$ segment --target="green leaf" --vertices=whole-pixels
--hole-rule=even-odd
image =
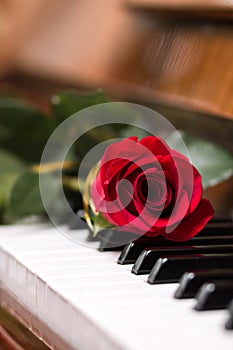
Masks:
[[[36,215],[41,215],[44,213],[44,209],[42,203],[40,195],[39,186],[39,179],[37,174],[30,172],[23,173],[17,180],[12,188],[6,211],[4,215],[4,220],[7,222],[12,222],[23,217],[35,214]]]
[[[11,193],[8,201],[6,210],[4,214],[4,222],[10,223],[27,216],[34,215],[45,215],[45,210],[41,198],[39,184],[39,174],[28,171],[17,178],[11,190]],[[53,200],[54,188],[54,183],[53,178],[51,174],[45,174],[47,186],[47,190],[48,196],[51,196],[51,201]]]
[[[53,117],[57,125],[61,123],[67,118],[77,112],[81,111],[81,110],[94,105],[103,103],[110,102],[110,101],[100,89],[91,93],[80,93],[74,91],[64,92],[53,96],[51,100],[51,105]],[[66,159],[80,161],[86,154],[91,149],[97,144],[107,139],[115,136],[115,134],[112,127],[105,126],[105,127],[94,128],[80,137],[79,139],[70,149]]]
[[[17,157],[10,153],[0,149],[0,222],[2,221],[2,217],[8,201],[8,199],[12,190],[13,185],[16,180],[25,169],[26,167],[24,163],[17,158]]]
[[[110,102],[110,101],[101,90],[90,93],[64,92],[53,96],[51,100],[51,104],[54,118],[57,124],[59,124],[67,118],[72,115],[88,107],[99,104],[104,103]],[[79,161],[80,162],[85,155],[96,145],[106,140],[114,138],[119,136],[119,131],[122,127],[117,124],[112,125],[105,125],[93,128],[87,132],[82,135],[73,145],[70,149],[68,155],[66,159]],[[125,129],[125,125],[123,126]]]
[[[123,127],[121,133],[120,131],[120,135],[122,138],[126,138],[130,136],[136,136],[140,139],[147,136],[152,135],[146,130],[135,126],[131,126],[131,125],[129,126],[124,128],[123,130]]]
[[[5,210],[7,205],[8,199],[12,190],[12,188],[18,176],[17,174],[3,174],[5,175],[0,175],[0,216],[0,223],[2,223]]]
[[[31,215],[45,216],[46,212],[41,197],[39,182],[39,174],[29,170],[21,174],[16,180],[11,188],[3,218],[3,223],[12,223],[18,220]],[[51,170],[51,172],[42,174],[40,180],[43,185],[43,193],[46,193],[46,205],[52,213],[53,218],[66,215],[64,205],[61,199],[60,194],[63,189],[57,176],[55,170],[54,174]],[[74,197],[78,202],[79,198],[76,192],[69,189],[68,190],[64,189],[65,194],[70,202],[74,201]]]
[[[0,98],[0,148],[13,153],[22,159],[26,162],[34,162],[38,163],[41,157],[44,146],[55,126],[54,120],[45,116],[38,110],[33,107],[13,98]]]
[[[0,149],[0,175],[4,174],[17,173],[21,172],[26,169],[24,168],[26,167],[25,163],[18,158],[18,157],[11,153],[7,151]]]
[[[194,166],[198,169],[202,176],[203,186],[204,189],[214,186],[228,179],[233,176],[233,158],[232,154],[223,148],[218,145],[208,141],[189,135],[183,131],[179,131],[190,155],[190,160]],[[182,150],[180,146],[179,140],[177,137],[177,133],[173,133],[166,140],[171,147],[182,153]]]
[[[62,122],[67,118],[73,114],[85,108],[98,104],[105,103],[110,101],[100,89],[91,93],[86,94],[82,93],[72,92],[64,92],[53,96],[51,100],[51,105],[54,118],[59,125]]]

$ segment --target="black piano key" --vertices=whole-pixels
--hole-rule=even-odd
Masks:
[[[183,254],[187,255],[188,254],[202,254],[229,253],[233,253],[233,245],[215,245],[211,246],[183,246],[164,248],[146,248],[140,255],[136,261],[132,269],[132,273],[139,275],[150,273],[151,270],[156,262],[160,257],[168,255],[173,256]]]
[[[118,263],[123,265],[128,264],[134,264],[141,253],[145,248],[168,247],[184,246],[191,245],[220,245],[233,244],[233,236],[215,236],[209,237],[201,236],[197,236],[188,241],[182,242],[176,242],[167,240],[162,237],[148,238],[142,238],[132,242],[128,243],[123,249],[118,259]]]
[[[95,236],[94,236],[92,231],[90,229],[87,237],[86,240],[88,242],[94,242],[99,241],[98,234]]]
[[[220,269],[208,270],[189,272],[184,273],[184,274],[179,281],[180,284],[175,293],[174,297],[178,299],[191,298],[193,298],[202,284],[206,283],[204,282],[209,282],[213,280],[233,280],[233,268],[229,269]]]
[[[123,249],[125,245],[126,244],[130,241],[137,239],[138,237],[135,233],[127,232],[114,228],[115,229],[109,228],[102,230],[98,232],[98,239],[100,240],[99,251],[108,251],[115,250],[119,251]]]
[[[178,282],[180,278],[185,272],[190,271],[211,269],[228,268],[232,268],[233,264],[233,254],[204,254],[200,255],[196,254],[191,255],[175,256],[166,256],[159,259],[157,261],[150,273],[148,280],[149,284],[169,283]]]
[[[166,240],[166,239],[162,237],[149,238],[144,238],[142,237],[137,240],[130,242],[126,245],[124,247],[118,259],[118,263],[121,264],[130,264],[135,263],[137,259],[143,250],[147,248],[154,247],[166,247],[182,245],[182,244],[187,245],[187,243],[186,242],[180,243]],[[233,243],[233,241],[229,243]]]
[[[73,213],[69,213],[69,217],[67,218],[66,222],[65,222],[69,229],[71,230],[88,229],[90,228],[88,226],[85,219],[84,218],[84,211],[81,209],[80,209]]]
[[[81,208],[82,210],[82,197],[81,193],[69,189],[65,189],[64,192],[65,195],[68,203],[69,204],[69,208],[59,208],[59,204],[55,210],[54,214],[58,223],[61,224],[68,224],[69,226],[70,219],[72,222],[73,217],[72,212],[77,213]]]
[[[230,315],[225,325],[225,328],[229,330],[233,330],[233,315]]]
[[[226,325],[225,323],[225,328],[229,330],[233,330],[233,297],[232,299],[228,306],[229,314],[230,314],[228,319],[227,320]]]
[[[68,225],[69,229],[72,230],[88,229],[89,231],[89,228],[85,220],[81,219],[77,213],[76,216],[73,217],[69,220]]]
[[[213,280],[215,281],[205,283],[202,285],[196,296],[197,302],[195,306],[195,310],[199,311],[210,310],[225,309],[233,297],[233,280],[229,281],[221,281],[217,280],[217,281]]]
[[[219,217],[214,217],[208,222],[211,223],[219,223],[223,222],[228,223],[232,223],[233,221],[233,217],[229,216],[221,216]]]
[[[110,228],[101,230],[100,235],[98,233],[98,239],[100,236],[100,244],[99,249],[100,251],[117,250],[123,250],[126,244],[131,241],[136,241],[141,239],[143,241],[148,241],[148,246],[146,242],[144,247],[150,247],[155,244],[152,242],[156,239],[156,246],[157,242],[161,247],[163,242],[165,242],[164,246],[168,246],[185,245],[185,242],[176,242],[168,241],[161,237],[150,238],[143,236],[140,238],[133,233],[129,232],[125,232],[119,229],[112,229]],[[227,244],[232,243],[233,239],[233,223],[231,218],[221,218],[210,222],[206,226],[198,235],[191,240],[196,239],[198,243],[202,238],[203,240],[202,244],[208,245],[210,243],[203,241],[213,237],[217,236],[214,244],[222,244],[221,240],[223,236],[228,236],[229,241],[225,243]],[[126,259],[119,258],[119,264],[125,263]],[[191,244],[196,244],[195,242]],[[133,263],[132,261],[129,263]]]
[[[223,235],[233,235],[233,222],[210,222],[197,234],[200,236],[206,236]]]

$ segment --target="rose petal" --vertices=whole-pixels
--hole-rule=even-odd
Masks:
[[[198,232],[202,230],[202,229],[212,217],[214,212],[213,208],[210,202],[206,199],[202,199],[199,204],[196,208],[192,213],[192,214],[185,217],[181,222],[178,227],[177,227],[172,231],[168,233],[164,232],[162,235],[166,238],[170,240],[176,241],[180,241],[180,242],[188,240],[195,236]]]
[[[122,171],[123,168],[128,166],[129,162],[127,159],[122,159],[118,158],[107,162],[103,164],[101,164],[100,171],[100,178],[101,184],[108,184],[112,180],[115,175]]]
[[[189,208],[189,199],[187,194],[186,191],[183,190],[181,195],[180,195],[179,199],[174,206],[172,210],[169,214],[168,217],[160,217],[156,223],[157,227],[164,227],[171,226],[182,220],[185,216],[186,215]]]
[[[194,166],[193,169],[193,173],[194,173],[192,198],[191,197],[190,204],[189,213],[192,213],[198,205],[202,197],[203,191],[202,183],[202,179],[200,174]]]
[[[101,160],[101,167],[106,163],[110,161],[112,161],[116,159],[124,159],[128,160],[128,162],[138,158],[142,155],[152,153],[145,147],[144,147],[137,142],[137,137],[129,139],[125,139],[116,143],[117,144],[114,143],[108,146]]]
[[[155,156],[160,155],[167,155],[171,154],[171,150],[170,148],[161,138],[153,136],[149,136],[145,137],[139,141],[140,143],[141,144],[147,147]]]
[[[130,163],[128,160],[128,167],[124,174],[124,177],[129,177],[131,173],[138,169],[140,173],[144,173],[147,169],[154,168],[155,170],[156,171],[161,169],[161,166],[156,157],[151,155],[140,158],[134,160],[136,161]]]
[[[185,156],[177,151],[173,149],[171,149],[171,156],[173,157],[174,156],[184,160],[184,161],[189,162],[189,159]]]
[[[179,186],[181,188],[185,188],[189,198],[190,204],[189,210],[187,214],[191,213],[197,206],[199,203],[201,199],[203,191],[202,186],[202,181],[200,173],[197,170],[190,162],[185,159],[185,157],[178,157],[175,154],[174,159],[178,170]]]

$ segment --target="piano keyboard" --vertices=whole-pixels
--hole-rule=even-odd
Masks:
[[[205,275],[185,275],[181,278],[186,280],[181,291],[178,282],[152,285],[147,283],[150,269],[144,274],[136,276],[130,272],[145,247],[145,242],[130,254],[129,247],[125,247],[119,258],[119,251],[111,251],[101,252],[97,250],[98,242],[93,242],[94,248],[90,248],[74,243],[49,224],[27,224],[0,227],[0,299],[2,304],[13,312],[44,341],[52,348],[60,350],[76,349],[138,350],[146,349],[175,350],[218,349],[231,350],[233,345],[233,332],[225,327],[232,328],[233,322],[232,316],[233,302],[229,310],[223,309],[200,312],[196,311],[197,300],[189,298],[197,293],[198,278],[205,282]],[[219,300],[219,290],[232,291],[232,273],[233,265],[230,233],[224,232],[224,242],[230,245],[222,255],[230,263],[223,270],[229,283],[224,285],[217,281],[203,286],[210,294]],[[69,236],[78,235],[84,240],[88,235],[87,229],[70,231],[64,227],[63,229]],[[214,268],[213,280],[217,278],[219,271]],[[168,257],[159,258],[155,264],[161,264],[161,259],[168,261]],[[207,292],[202,290],[202,297],[197,303],[204,303],[203,296]],[[149,280],[152,278],[154,268],[152,263]],[[170,260],[177,262],[178,257],[173,255]],[[194,287],[186,285],[193,279]],[[203,254],[198,250],[198,255],[207,256],[205,250]],[[196,240],[195,245],[203,246],[204,240],[202,244]],[[219,237],[214,244],[219,245]],[[189,294],[185,295],[185,287]],[[213,293],[215,287],[217,293]]]

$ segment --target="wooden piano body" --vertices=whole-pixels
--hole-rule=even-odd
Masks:
[[[52,348],[59,350],[78,349],[113,349],[117,350],[156,349],[199,349],[210,348],[214,350],[221,348],[228,350],[232,349],[233,335],[223,328],[226,316],[226,311],[214,312],[203,315],[196,314],[192,309],[193,301],[178,302],[171,299],[177,285],[148,286],[144,277],[130,275],[131,266],[120,266],[116,264],[118,252],[103,253],[74,244],[48,225],[31,225],[0,228],[0,254],[1,288],[0,297],[2,305],[8,308]],[[233,59],[233,5],[228,1],[192,1],[126,0],[122,5],[127,14],[122,23],[124,27],[108,55],[102,74],[96,74],[95,79],[90,82],[90,87],[101,86],[115,98],[145,104],[154,108],[168,119],[177,127],[218,142],[229,150],[233,150],[232,138],[233,132]],[[42,56],[37,60],[34,49],[29,47],[15,64],[19,73],[10,78],[10,85],[18,89],[23,88],[24,96],[43,105],[46,110],[47,97],[51,92],[66,86],[88,86],[88,77],[76,75],[72,80],[70,71],[63,68],[64,60],[59,68],[50,77]],[[232,214],[232,180],[209,193],[209,197],[217,197],[221,214]],[[39,73],[42,78],[36,86],[32,67],[43,67]]]

